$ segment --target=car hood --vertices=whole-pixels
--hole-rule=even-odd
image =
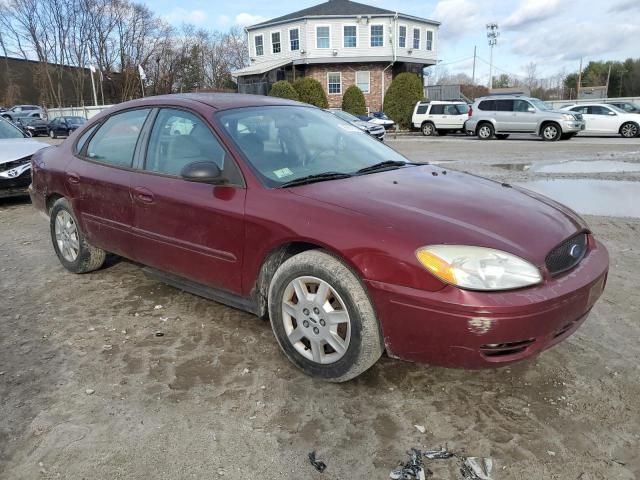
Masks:
[[[362,129],[372,130],[380,129],[380,125],[366,121],[360,121],[353,121],[353,124],[358,127]]]
[[[40,149],[48,147],[46,143],[25,138],[23,139],[0,139],[0,164],[20,159],[31,155]]]
[[[431,244],[459,244],[489,247],[507,251],[542,266],[549,251],[563,241],[586,228],[583,220],[570,209],[536,193],[498,183],[484,178],[431,166],[410,167],[340,180],[312,184],[290,189],[296,194],[368,216],[379,223],[381,236],[386,229],[399,230],[415,241],[416,248]]]

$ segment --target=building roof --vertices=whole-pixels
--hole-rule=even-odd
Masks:
[[[329,0],[323,3],[279,17],[257,24],[247,27],[248,30],[270,25],[282,23],[298,19],[312,17],[330,17],[353,16],[361,15],[366,16],[370,15],[375,16],[388,16],[396,15],[397,12],[361,3],[354,2],[349,0]],[[410,18],[439,25],[438,22],[398,13],[399,17]]]
[[[233,78],[237,78],[238,76],[242,76],[262,74],[274,69],[281,67],[288,64],[292,63],[292,58],[280,58],[275,60],[256,63],[241,69],[230,72]]]

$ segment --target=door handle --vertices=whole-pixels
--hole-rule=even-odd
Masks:
[[[139,187],[134,189],[134,198],[140,203],[149,205],[154,203],[154,196],[152,192],[145,188]]]
[[[80,178],[78,174],[74,172],[68,172],[67,175],[67,181],[71,184],[79,184],[80,180]]]

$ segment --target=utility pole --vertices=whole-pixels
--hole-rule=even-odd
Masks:
[[[489,82],[489,90],[492,90],[493,86],[493,52],[494,48],[497,44],[498,38],[500,34],[498,30],[498,23],[490,23],[486,25],[488,43],[490,47],[490,59]]]
[[[93,92],[94,104],[96,106],[98,106],[98,100],[97,96],[95,83],[94,78],[94,74],[96,70],[94,66],[90,64],[90,72],[92,87]]]
[[[477,48],[477,47],[478,46],[474,46],[474,57],[473,62],[472,81],[472,85],[476,86],[475,85],[476,64]]]
[[[578,79],[577,88],[577,94],[576,98],[579,99],[580,97],[580,93],[581,85],[582,73],[583,59],[581,56],[580,63],[580,67]]]

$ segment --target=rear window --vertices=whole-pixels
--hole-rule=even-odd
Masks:
[[[465,104],[458,104],[455,106],[459,113],[462,114],[467,114],[469,111],[469,106]]]
[[[494,100],[484,100],[486,101],[481,101],[478,106],[479,111],[480,110],[487,111],[495,111],[496,107],[496,101]]]
[[[417,114],[426,114],[426,113],[428,109],[429,105],[419,105],[417,109]]]

